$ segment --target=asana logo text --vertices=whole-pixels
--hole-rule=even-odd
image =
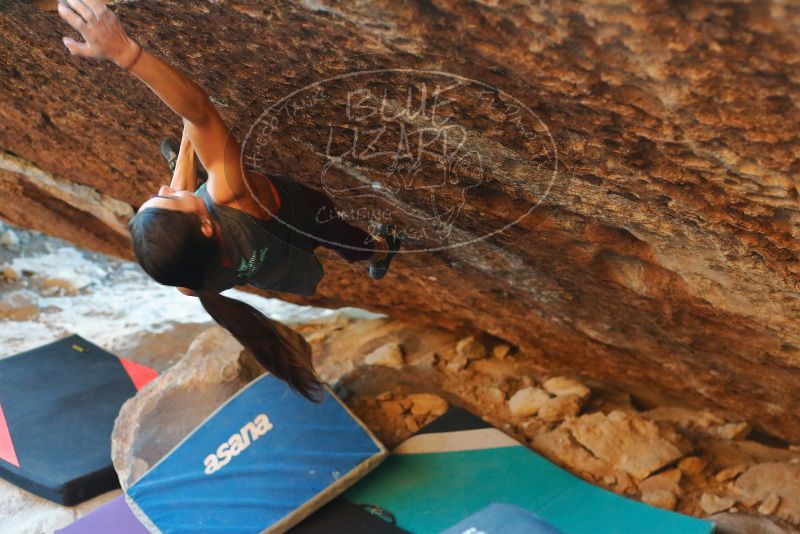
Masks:
[[[229,439],[218,446],[215,453],[209,454],[204,461],[204,474],[211,475],[229,463],[233,457],[237,456],[254,442],[273,428],[273,426],[267,415],[262,413],[256,416],[253,421],[248,422],[240,429],[239,433],[233,434]]]

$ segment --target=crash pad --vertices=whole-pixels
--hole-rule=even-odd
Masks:
[[[141,522],[154,531],[171,532],[228,532],[247,533],[284,531],[336,496],[380,463],[386,453],[385,448],[326,386],[321,403],[311,402],[269,373],[254,380],[222,405],[128,489],[128,503]]]
[[[123,495],[111,500],[63,529],[55,531],[60,534],[148,534],[147,530],[136,518],[130,509]]]
[[[406,531],[396,526],[395,519],[384,511],[374,506],[354,504],[342,497],[338,497],[290,530],[288,534],[330,534],[334,533],[361,534],[406,534]]]
[[[545,534],[562,534],[562,533],[531,512],[515,506],[502,503],[493,503],[480,511],[460,521],[455,525],[445,530],[441,534]]]
[[[73,505],[120,486],[110,458],[110,440],[114,421],[122,404],[157,375],[153,370],[128,360],[117,357],[77,335],[73,335],[41,347],[0,360],[0,476],[26,490],[61,504]]]
[[[344,493],[342,497],[351,502],[376,506],[392,514],[399,527],[416,534],[438,533],[496,501],[514,505],[536,514],[557,529],[570,534],[618,534],[647,532],[651,534],[706,534],[715,530],[712,522],[657,508],[610,492],[574,476],[480,419],[460,408],[452,408],[442,416],[399,445],[381,466]]]

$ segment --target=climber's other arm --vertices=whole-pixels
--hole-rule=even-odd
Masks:
[[[184,128],[170,188],[177,191],[187,190],[194,192],[197,188],[197,172],[195,154],[188,132],[188,123],[184,120]]]
[[[184,119],[188,135],[199,159],[208,172],[209,178],[207,188],[215,202],[228,204],[241,197],[249,198],[247,186],[244,181],[240,164],[240,146],[230,133],[223,120],[203,89],[173,67],[145,51],[127,35],[112,10],[107,9],[103,0],[66,0],[58,6],[59,15],[86,39],[83,43],[64,37],[64,44],[73,55],[107,59],[130,71],[146,84],[165,104]]]

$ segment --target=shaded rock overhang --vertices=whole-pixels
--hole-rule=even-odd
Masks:
[[[416,75],[326,82],[326,93],[342,105],[355,86],[387,91],[392,109],[402,109],[404,88],[434,87],[443,72],[468,80],[451,93],[456,122],[468,133],[465,145],[487,173],[479,181],[470,165],[460,168],[471,187],[445,187],[434,204],[426,191],[407,189],[391,192],[397,222],[410,224],[441,206],[463,206],[450,221],[448,239],[472,244],[401,256],[387,279],[372,283],[361,265],[346,265],[325,252],[326,277],[312,303],[353,305],[450,328],[477,327],[514,343],[541,365],[620,385],[645,401],[664,396],[750,420],[759,429],[789,440],[800,441],[800,357],[798,261],[800,7],[784,2],[472,2],[450,1],[266,2],[239,0],[166,2],[139,0],[115,5],[129,33],[152,52],[170,61],[204,87],[240,140],[247,137],[267,109],[299,89],[356,71],[412,68]],[[180,135],[180,120],[138,81],[112,65],[70,57],[59,40],[67,29],[47,2],[0,2],[0,218],[112,254],[132,258],[123,224],[134,208],[169,178],[157,147],[162,135]],[[353,140],[339,105],[321,105],[310,98],[260,146],[258,165],[320,187],[327,145],[343,149]],[[385,170],[384,161],[354,158],[335,167],[329,186],[367,185]],[[508,128],[513,114],[505,104],[529,110],[534,137],[524,138]],[[355,195],[336,198],[344,210],[374,209],[374,199]],[[482,108],[476,97],[487,86],[495,99]],[[419,176],[434,181],[435,168],[428,159]],[[426,246],[443,242],[438,234],[421,239]],[[375,147],[397,146],[388,135]]]

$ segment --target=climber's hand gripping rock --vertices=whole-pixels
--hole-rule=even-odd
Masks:
[[[82,35],[85,42],[80,42],[68,37],[63,38],[64,44],[73,55],[111,60],[119,66],[125,68],[129,67],[136,59],[140,51],[139,45],[129,38],[115,14],[107,8],[103,0],[59,0],[58,12],[62,19]]]

